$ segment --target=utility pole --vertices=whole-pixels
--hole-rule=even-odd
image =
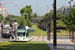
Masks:
[[[54,35],[53,43],[53,47],[56,48],[57,44],[56,39],[57,41],[56,32],[56,0],[54,0],[54,19],[52,20],[54,20],[53,24],[54,22],[54,27],[53,31]]]

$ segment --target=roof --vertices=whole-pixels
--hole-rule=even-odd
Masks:
[[[61,11],[61,8],[57,9],[55,10],[57,11]]]

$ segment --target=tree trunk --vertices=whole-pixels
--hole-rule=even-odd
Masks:
[[[74,42],[74,32],[72,32],[72,42]]]
[[[3,38],[3,25],[2,23],[1,28],[2,32],[1,33]]]
[[[49,28],[48,30],[48,39],[50,42],[50,36],[51,32]]]
[[[71,39],[71,32],[69,30],[69,39]]]

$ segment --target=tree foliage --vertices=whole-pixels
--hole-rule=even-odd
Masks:
[[[60,20],[62,16],[63,15],[59,12],[60,13],[56,14],[56,20]]]
[[[32,10],[31,5],[28,6],[27,4],[27,6],[21,9],[20,12],[22,16],[25,12],[26,13],[28,14],[28,18],[31,19],[32,19],[33,15],[32,17]]]
[[[19,16],[12,15],[8,15],[5,19],[7,20],[5,21],[14,22],[16,21],[14,20],[17,20]]]
[[[31,27],[32,26],[31,19],[33,18],[32,14],[32,10],[31,5],[27,6],[29,5],[26,6],[20,10],[21,15],[22,16],[17,19],[19,19],[18,22],[19,20],[19,25],[27,25]]]
[[[75,5],[73,6],[74,8],[71,8],[71,10],[69,14],[68,13],[67,18],[64,19],[64,23],[66,24],[66,28],[71,31],[75,31]]]
[[[0,17],[0,23],[3,19],[3,16],[1,14]]]
[[[33,15],[33,17],[38,17],[36,11]]]

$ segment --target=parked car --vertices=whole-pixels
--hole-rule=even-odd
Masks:
[[[3,33],[3,37],[6,38],[10,38],[10,33]],[[13,39],[14,39],[14,35],[11,34],[12,38]]]
[[[10,26],[6,27],[9,29],[10,29]]]

